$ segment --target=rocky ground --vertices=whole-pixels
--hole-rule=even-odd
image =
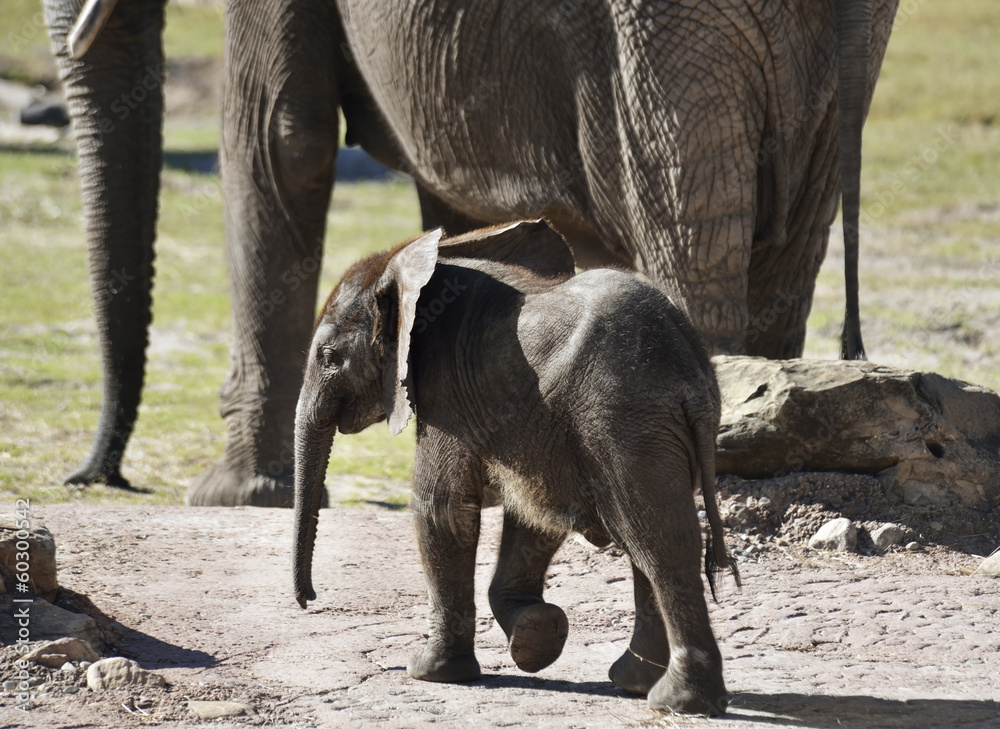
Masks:
[[[126,655],[164,678],[168,684],[91,692],[81,672],[34,667],[37,686],[28,713],[19,712],[10,693],[0,698],[0,725],[21,727],[190,726],[478,726],[601,727],[615,726],[840,727],[996,727],[1000,721],[1000,597],[995,580],[969,575],[982,557],[951,550],[920,536],[920,552],[897,547],[884,554],[814,552],[804,547],[796,527],[771,533],[733,525],[727,542],[741,553],[742,591],[727,579],[710,614],[725,660],[727,684],[734,698],[726,718],[710,719],[656,715],[640,699],[625,695],[607,680],[607,668],[626,647],[631,625],[632,591],[628,561],[616,548],[602,551],[570,539],[554,560],[548,579],[547,597],[567,610],[571,629],[564,655],[537,675],[520,674],[507,654],[502,633],[491,618],[485,593],[496,552],[500,515],[496,508],[486,512],[478,575],[478,653],[484,679],[467,685],[428,684],[407,678],[404,665],[424,639],[425,593],[409,513],[372,507],[327,509],[321,513],[314,577],[319,597],[305,612],[296,607],[290,585],[291,512],[281,510],[33,504],[33,517],[44,520],[57,539],[63,604],[95,613],[110,643],[104,655]],[[761,498],[743,491],[736,500],[724,483],[726,519],[757,508]],[[220,707],[196,701],[226,701],[250,707],[240,716],[204,720],[198,715]],[[7,647],[0,669],[7,678],[13,656]]]

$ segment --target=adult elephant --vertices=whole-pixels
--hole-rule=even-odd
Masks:
[[[347,121],[346,136],[384,163],[413,174],[420,193],[424,225],[459,233],[485,223],[544,216],[566,237],[580,266],[619,265],[639,270],[671,288],[713,352],[742,352],[771,357],[800,356],[813,292],[843,178],[848,293],[843,355],[863,358],[857,312],[857,224],[861,129],[891,29],[898,0],[736,0],[612,3],[595,0],[389,2],[385,0],[245,0],[228,6],[226,28],[226,76],[221,157],[233,315],[233,362],[220,396],[229,434],[225,456],[188,491],[189,504],[291,504],[293,414],[315,309],[318,269],[338,145],[338,109]],[[91,267],[105,368],[105,393],[100,429],[87,462],[70,480],[124,483],[118,466],[139,402],[149,310],[162,114],[159,83],[144,83],[161,68],[162,0],[90,0],[81,14],[79,0],[45,0],[79,139]],[[109,132],[100,124],[121,94],[153,86],[140,104]]]

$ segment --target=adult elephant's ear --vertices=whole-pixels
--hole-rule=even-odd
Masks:
[[[396,356],[386,368],[383,385],[383,398],[390,431],[395,435],[401,432],[413,413],[413,407],[407,393],[408,363],[412,330],[415,324],[417,304],[421,291],[433,275],[438,258],[438,245],[443,233],[440,228],[425,234],[400,248],[388,261],[385,271],[376,286],[376,292],[379,296],[395,291],[397,313],[397,347]]]

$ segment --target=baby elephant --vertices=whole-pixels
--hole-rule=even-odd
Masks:
[[[709,576],[729,564],[715,498],[714,444],[720,417],[719,395],[711,365],[688,321],[660,290],[617,270],[594,270],[574,276],[574,260],[561,237],[540,220],[480,231],[442,241],[441,229],[355,264],[332,292],[319,319],[310,349],[296,417],[295,592],[300,606],[315,598],[310,568],[333,433],[355,433],[385,418],[395,435],[417,411],[417,445],[413,501],[420,551],[430,590],[430,639],[407,667],[414,679],[451,682],[474,680],[481,675],[474,653],[475,611],[473,584],[481,508],[499,495],[505,511],[498,566],[489,591],[491,609],[508,638],[513,661],[524,671],[539,671],[559,657],[569,629],[565,613],[542,598],[546,567],[568,532],[578,532],[598,546],[616,542],[632,559],[637,619],[629,648],[610,669],[610,678],[627,692],[646,694],[653,709],[705,714],[723,714],[727,703],[720,652],[710,626],[701,575],[702,537],[693,494],[700,483],[710,526],[704,566]]]

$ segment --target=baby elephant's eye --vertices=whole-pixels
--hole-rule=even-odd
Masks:
[[[335,348],[331,346],[323,346],[319,348],[319,358],[324,367],[329,368],[338,368],[342,366],[344,359],[342,354]]]

